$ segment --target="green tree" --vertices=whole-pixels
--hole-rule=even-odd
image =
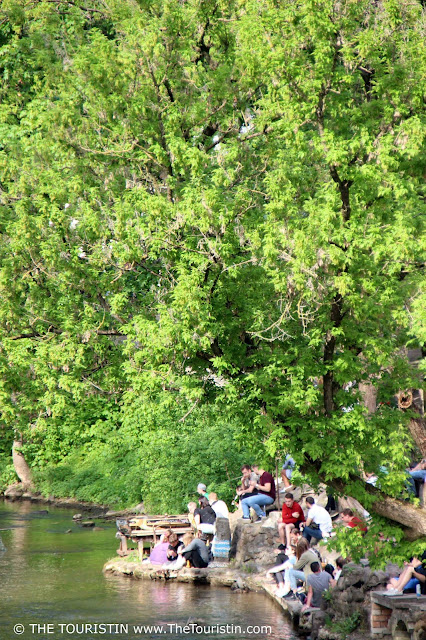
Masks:
[[[5,423],[31,435],[28,423],[49,432],[53,419],[93,394],[121,406],[123,419],[135,423],[133,396],[171,405],[183,397],[191,419],[201,419],[204,404],[226,409],[243,445],[272,458],[290,449],[312,483],[322,480],[409,529],[411,537],[426,535],[426,512],[399,499],[404,487],[404,470],[414,443],[405,415],[386,404],[398,390],[421,385],[421,371],[410,368],[404,349],[424,343],[424,236],[423,232],[424,118],[424,41],[422,5],[416,2],[304,0],[279,5],[268,0],[225,3],[218,0],[196,1],[56,3],[7,0],[2,7],[3,99],[0,115],[2,207],[1,274],[2,410]],[[374,470],[382,463],[388,468],[379,490],[367,487],[360,478],[361,469]],[[380,405],[371,415],[364,406],[360,385],[373,387]]]

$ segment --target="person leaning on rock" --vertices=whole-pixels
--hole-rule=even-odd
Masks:
[[[194,513],[194,517],[197,529],[203,533],[208,534],[213,534],[215,527],[216,514],[214,510],[210,505],[208,500],[204,497],[199,497],[199,507],[195,509]]]

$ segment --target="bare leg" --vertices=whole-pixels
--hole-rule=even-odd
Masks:
[[[285,527],[286,543],[289,548],[291,539],[290,535],[291,531],[292,530],[294,525],[290,524],[286,524]]]
[[[280,540],[280,541],[284,546],[286,543],[286,526],[285,524],[281,522],[282,523],[278,523],[278,532]]]
[[[409,566],[406,566],[398,578],[392,578],[387,586],[388,590],[392,589],[396,589],[402,592],[403,588],[408,582],[412,576],[413,567]]]
[[[404,588],[412,577],[413,577],[413,573],[414,569],[415,568],[407,566],[402,573],[399,578],[398,581],[396,588],[400,591],[402,592]]]

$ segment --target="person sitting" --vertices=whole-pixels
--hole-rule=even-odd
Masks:
[[[302,532],[298,529],[295,527],[293,527],[290,532],[290,544],[296,546],[301,538],[302,538]]]
[[[281,472],[281,476],[284,486],[286,490],[290,490],[293,486],[290,481],[292,476],[292,474],[295,468],[296,464],[293,458],[288,453],[285,457],[284,462],[282,466]]]
[[[213,492],[210,493],[209,501],[211,508],[216,512],[216,518],[220,518],[218,517],[229,519],[229,512],[228,508],[226,504],[223,500],[218,500],[217,494]]]
[[[281,543],[285,545],[290,543],[290,533],[294,526],[298,526],[301,522],[305,522],[304,512],[299,503],[296,502],[292,493],[286,493],[284,497],[284,501],[282,509],[282,522],[278,524],[278,532]]]
[[[198,537],[194,537],[194,534],[190,533],[186,533],[183,537],[182,541],[184,546],[180,550],[181,555],[188,563],[189,561],[191,567],[198,568],[204,568],[208,566],[209,560],[209,552],[205,543],[205,542]]]
[[[337,584],[337,582],[342,572],[343,568],[348,562],[349,561],[341,556],[339,556],[336,560],[336,569],[334,575]]]
[[[419,493],[417,489],[416,482],[422,483],[426,482],[426,459],[422,459],[420,462],[411,469],[408,472],[409,489],[419,498]]]
[[[170,529],[167,529],[160,537],[160,542],[167,542],[167,544],[169,540],[169,536],[174,532]]]
[[[209,493],[207,492],[207,488],[205,484],[203,483],[199,483],[197,486],[197,492],[200,496],[205,497],[208,501],[209,497]]]
[[[197,525],[195,520],[195,516],[194,514],[197,507],[197,505],[195,502],[191,502],[187,504],[188,512],[188,519],[190,524],[194,531],[198,530],[197,529]]]
[[[236,498],[239,498],[240,502],[245,498],[257,494],[257,490],[253,487],[259,480],[259,476],[252,471],[251,466],[246,464],[241,467],[242,476],[241,480],[241,484],[237,487],[236,492]]]
[[[346,527],[351,528],[356,528],[363,532],[363,533],[367,532],[367,527],[365,522],[353,513],[352,509],[346,508],[341,511],[340,518]]]
[[[160,542],[155,545],[150,554],[149,559],[150,563],[154,565],[162,565],[168,561],[168,557],[167,553],[169,549],[169,544],[170,535],[173,535],[173,532],[169,529],[161,535]]]
[[[303,536],[310,542],[311,538],[313,537],[320,540],[329,536],[332,530],[332,521],[330,515],[326,510],[326,509],[316,504],[314,498],[307,496],[306,501],[309,510],[307,516],[306,524],[300,526],[303,526]]]
[[[270,473],[262,469],[257,465],[253,465],[253,471],[259,476],[259,480],[257,483],[251,482],[251,486],[258,491],[257,495],[253,495],[242,499],[241,504],[243,512],[243,521],[250,521],[250,508],[253,508],[258,517],[258,522],[260,522],[267,516],[263,508],[274,503],[276,494],[274,478]]]
[[[387,586],[387,590],[395,590],[404,593],[415,593],[417,584],[421,584],[421,593],[426,594],[426,553],[425,551],[421,559],[415,557],[411,558],[409,563],[405,563],[404,569],[398,578],[392,578]]]
[[[283,552],[280,548],[278,549],[277,564],[266,572],[266,576],[273,576],[276,584],[276,588],[275,595],[278,597],[285,597],[290,591],[289,570],[293,568],[297,560],[296,555],[296,545],[290,545],[288,549],[288,555]]]
[[[288,579],[290,587],[290,591],[285,597],[288,599],[296,599],[297,580],[302,580],[306,582],[307,577],[311,572],[310,565],[315,562],[318,562],[318,556],[311,547],[307,539],[302,537],[296,547],[296,562],[293,568],[288,570]]]
[[[302,608],[302,611],[312,607],[318,609],[321,605],[323,594],[331,586],[335,586],[335,581],[331,575],[327,571],[322,571],[320,563],[315,561],[310,564],[311,573],[307,578],[307,584],[308,590],[306,602]]]
[[[183,545],[182,541],[178,537],[177,533],[171,533],[169,536],[167,554],[167,560],[170,562],[177,560],[179,550]]]
[[[194,517],[197,529],[203,533],[208,534],[213,534],[215,527],[216,513],[210,505],[208,500],[204,497],[199,497],[199,507],[195,509],[194,513]]]

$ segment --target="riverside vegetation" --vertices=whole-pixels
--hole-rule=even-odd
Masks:
[[[3,0],[0,9],[0,404],[1,419],[0,476],[3,488],[16,477],[10,452],[13,444],[15,468],[24,480],[46,493],[127,506],[143,500],[152,511],[181,511],[199,479],[229,501],[241,463],[259,456],[267,465],[290,450],[309,483],[326,482],[336,494],[354,495],[374,514],[375,522],[361,545],[355,536],[342,542],[346,550],[374,548],[377,563],[415,551],[426,534],[426,511],[405,500],[404,474],[411,455],[426,455],[425,423],[413,413],[396,410],[391,401],[397,392],[420,387],[424,367],[411,368],[404,350],[424,345],[424,103],[424,3],[405,0],[294,0],[282,4],[266,0],[55,0]],[[377,489],[364,483],[360,472],[382,468]]]

